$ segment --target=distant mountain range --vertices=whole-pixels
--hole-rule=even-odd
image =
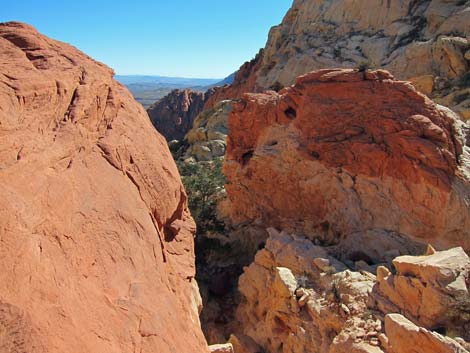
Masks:
[[[184,89],[189,88],[196,91],[205,91],[211,87],[216,86],[221,86],[233,83],[234,74],[222,79],[189,78],[177,77],[156,76],[146,75],[116,75],[115,79],[125,85],[139,102],[146,108],[175,89]]]

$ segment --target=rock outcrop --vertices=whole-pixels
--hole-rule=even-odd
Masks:
[[[412,0],[398,1],[357,1],[335,0],[326,2],[321,0],[295,0],[292,7],[286,15],[281,24],[272,28],[265,48],[251,64],[242,66],[231,88],[219,89],[209,103],[217,99],[238,98],[245,92],[257,92],[267,89],[276,89],[293,84],[298,76],[314,70],[336,67],[355,68],[361,66],[388,70],[398,78],[412,81],[420,91],[430,96],[437,102],[453,109],[466,119],[470,118],[470,6],[467,1],[449,1],[445,0],[419,1]]]
[[[421,326],[434,329],[445,328],[453,334],[470,339],[469,331],[470,315],[470,298],[467,286],[470,280],[470,260],[462,248],[455,248],[450,250],[439,252],[425,256],[404,256],[396,258],[393,262],[397,274],[392,274],[385,268],[378,268],[377,284],[374,288],[374,295],[377,299],[378,307],[383,313],[400,312]]]
[[[394,282],[403,289],[411,289],[420,281],[441,295],[434,298],[423,296],[419,303],[420,306],[427,305],[431,307],[435,304],[446,305],[449,310],[458,299],[466,304],[460,307],[460,321],[446,321],[442,327],[430,322],[424,323],[418,318],[408,319],[396,312],[409,312],[408,305],[414,304],[412,293],[397,292],[396,297],[403,295],[402,299],[392,311],[382,310],[389,307],[387,298],[375,296],[375,288],[382,285],[384,268],[378,268],[376,276],[366,271],[352,271],[330,254],[330,248],[315,245],[307,238],[269,229],[270,236],[264,249],[259,251],[253,264],[246,268],[238,284],[243,299],[236,312],[240,330],[235,337],[248,337],[264,350],[251,350],[237,339],[233,341],[240,352],[299,353],[305,352],[320,353],[392,353],[467,352],[468,345],[464,339],[444,336],[446,332],[454,336],[459,333],[467,335],[470,319],[465,315],[468,311],[468,283],[458,283],[459,290],[467,294],[447,302],[449,287],[457,287],[451,276],[458,273],[458,278],[467,278],[470,274],[470,260],[459,248],[415,258],[410,256],[397,258],[394,262],[398,272],[406,268],[419,270],[422,278],[412,271],[400,274],[400,279]],[[441,334],[432,330],[441,330]]]
[[[425,352],[442,353],[467,353],[469,346],[461,340],[457,341],[441,335],[441,334],[427,330],[414,324],[401,315],[397,314],[390,314],[385,317],[385,329],[387,337],[384,341],[384,345],[389,353],[421,353]]]
[[[278,93],[271,91],[264,94],[248,94],[235,104],[229,119],[230,131],[224,168],[228,181],[226,189],[231,202],[231,218],[236,223],[252,222],[267,227],[271,226],[306,235],[321,245],[336,245],[340,259],[355,262],[377,263],[401,254],[417,253],[429,242],[439,249],[460,246],[470,250],[470,208],[468,126],[460,121],[451,111],[434,103],[408,83],[394,80],[389,73],[382,71],[337,70],[322,70],[299,77],[295,85]]]
[[[168,141],[177,140],[181,140],[192,127],[194,120],[203,109],[206,98],[209,96],[211,91],[205,93],[193,91],[189,89],[181,90],[176,89],[166,96],[156,102],[146,110],[154,126]]]
[[[231,111],[232,106],[232,102],[228,100],[219,102],[213,108],[206,110],[199,115],[195,120],[192,128],[185,137],[185,142],[188,146],[184,155],[184,159],[193,158],[197,161],[209,161],[219,157],[224,157],[226,149],[226,141],[228,133],[228,117]]]
[[[50,353],[129,352],[209,352],[199,326],[198,313],[199,296],[195,280],[193,237],[195,226],[187,208],[185,192],[165,141],[153,128],[144,110],[124,87],[113,80],[112,70],[90,58],[71,46],[42,36],[31,27],[18,23],[0,23],[0,352],[46,352]]]

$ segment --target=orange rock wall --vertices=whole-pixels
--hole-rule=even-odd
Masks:
[[[46,38],[27,25],[9,23],[0,25],[0,305],[0,352],[90,353],[133,352],[165,353],[208,352],[198,321],[193,245],[194,223],[187,209],[185,192],[165,141],[153,128],[144,110],[124,87],[113,80],[113,71],[69,45]]]

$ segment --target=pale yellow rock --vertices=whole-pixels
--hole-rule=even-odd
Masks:
[[[436,251],[432,245],[428,244],[426,251],[426,255],[432,255],[436,253]]]
[[[408,353],[412,352],[435,353],[468,353],[468,351],[457,342],[447,337],[441,335],[437,333],[426,330],[417,326],[400,314],[388,314],[385,318],[385,329],[388,340],[389,349],[386,352],[393,353]]]
[[[378,308],[385,314],[389,312],[401,312],[418,324],[426,328],[445,327],[455,333],[460,334],[467,334],[464,325],[470,318],[465,312],[465,308],[470,307],[470,299],[466,281],[470,274],[470,259],[461,247],[444,251],[436,251],[430,255],[418,256],[403,256],[396,258],[393,262],[397,272],[395,275],[390,274],[385,277],[386,271],[382,269],[378,273],[378,281],[373,290],[373,295],[376,300]]]
[[[313,262],[312,258],[328,259],[329,263],[338,266],[337,261],[327,257],[323,249],[312,244],[310,240],[269,229],[270,236],[264,249],[258,252],[254,263],[245,269],[245,273],[240,277],[239,288],[243,298],[242,303],[237,310],[237,317],[244,334],[250,337],[267,352],[285,353],[296,352],[311,352],[312,343],[320,353],[382,352],[378,347],[368,344],[356,343],[347,332],[356,332],[366,310],[368,297],[374,282],[375,276],[368,277],[356,272],[342,271],[334,274],[322,272]],[[372,317],[367,317],[363,326],[376,327]],[[332,331],[345,332],[341,339],[333,340]],[[340,298],[348,298],[349,304],[338,305],[334,304]],[[305,288],[295,288],[300,281],[304,281]],[[362,336],[366,339],[366,333]]]
[[[470,50],[466,51],[466,52],[464,56],[466,60],[470,61]]]
[[[242,299],[236,314],[243,337],[248,337],[259,345],[259,351],[274,353],[381,353],[430,353],[465,352],[466,343],[463,339],[455,340],[432,332],[430,328],[445,327],[453,334],[461,334],[463,338],[467,333],[464,328],[470,321],[466,311],[470,305],[465,279],[469,277],[470,260],[461,247],[424,256],[399,256],[394,262],[398,274],[393,274],[385,266],[378,266],[376,277],[366,272],[343,270],[333,274],[323,272],[311,259],[327,259],[333,265],[337,260],[327,255],[317,256],[326,249],[315,246],[310,239],[270,229],[265,248],[259,251],[254,262],[246,268],[238,283]],[[254,353],[242,344],[239,353]],[[237,347],[236,337],[230,340]],[[405,313],[409,319],[396,313]],[[412,324],[411,318],[421,325]],[[387,315],[385,328],[382,322]],[[302,280],[305,285],[297,287]]]
[[[209,346],[209,352],[212,353],[234,353],[233,345],[231,343],[227,343],[225,344],[221,344],[213,345]]]
[[[421,92],[429,96],[431,95],[434,89],[434,76],[432,75],[424,75],[422,76],[411,77],[407,79]]]
[[[189,145],[185,153],[184,158],[188,158],[192,157],[198,161],[210,161],[217,157],[224,157],[226,146],[226,140],[228,132],[228,117],[232,107],[231,101],[222,101],[212,108],[202,112],[196,118],[193,124],[193,127],[184,138]]]
[[[379,266],[377,269],[377,281],[380,282],[387,278],[391,273],[388,268],[387,268],[383,266]]]

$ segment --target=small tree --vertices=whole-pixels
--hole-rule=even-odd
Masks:
[[[190,163],[178,162],[178,167],[188,195],[188,205],[198,227],[197,233],[202,234],[209,231],[215,231],[223,229],[223,223],[217,219],[216,212],[217,203],[223,192],[223,188],[226,181],[225,177],[222,172],[222,160],[217,159],[213,161],[205,163]]]

